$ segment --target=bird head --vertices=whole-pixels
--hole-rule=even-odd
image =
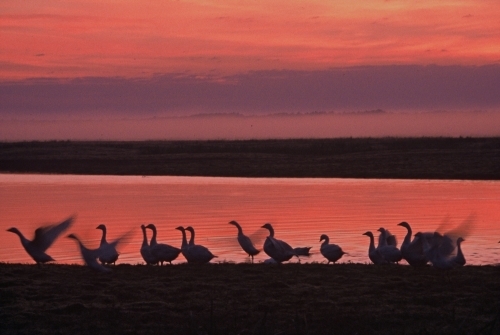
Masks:
[[[18,234],[19,232],[19,230],[17,228],[13,227],[6,230],[6,231]]]
[[[106,230],[106,226],[103,224],[101,224],[97,226],[96,229]]]
[[[148,224],[148,225],[144,227],[152,230],[156,230],[156,229],[155,225],[151,223],[152,224]]]
[[[373,237],[373,233],[370,231],[368,231],[364,233],[361,235],[365,235],[368,236]]]
[[[457,240],[457,244],[462,243],[460,242],[466,241],[461,237],[460,236]]]
[[[66,238],[70,238],[78,241],[78,239],[75,234],[70,234],[66,236],[68,237]]]
[[[239,226],[238,222],[237,222],[233,220],[229,222],[229,224],[237,226],[238,224]]]
[[[410,227],[408,223],[404,221],[396,225],[401,226],[402,226],[406,228],[409,228]]]
[[[269,223],[264,224],[261,228],[264,228],[269,230],[273,229],[272,225]]]
[[[185,228],[181,226],[177,226],[179,227],[174,228],[181,231],[185,231]]]
[[[191,232],[192,234],[194,232],[194,228],[190,226],[186,227],[185,230],[187,230]]]
[[[329,238],[328,237],[326,234],[322,234],[320,237],[320,241],[319,239],[320,242]]]

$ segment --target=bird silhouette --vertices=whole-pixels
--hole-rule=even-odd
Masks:
[[[74,217],[70,217],[58,224],[40,227],[35,230],[35,236],[30,242],[18,229],[14,227],[7,229],[7,231],[17,234],[19,237],[22,245],[30,257],[39,265],[48,262],[55,260],[50,255],[46,254],[46,250],[52,245],[59,235],[71,226],[74,220]]]
[[[251,258],[251,261],[253,264],[254,260],[254,256],[258,254],[259,254],[260,250],[256,249],[254,245],[249,237],[243,234],[243,231],[239,223],[235,221],[230,221],[229,224],[234,225],[238,230],[237,240],[241,247]]]

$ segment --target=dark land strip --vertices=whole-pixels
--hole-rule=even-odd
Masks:
[[[206,176],[247,177],[292,177],[441,179],[500,180],[500,138],[343,138],[337,139],[244,140],[238,141],[215,140],[211,141],[141,141],[131,142],[89,141],[0,142],[0,173],[36,173],[69,174]]]
[[[70,265],[49,265],[43,266],[0,263],[0,323],[3,334],[257,334],[262,335],[351,334],[500,334],[500,268],[492,266],[467,266],[444,272],[431,267],[415,268],[408,266],[379,266],[359,264],[286,264],[278,266],[262,264],[209,264],[198,266],[187,264],[159,267],[136,265],[117,265],[110,274],[96,273],[87,267]]]

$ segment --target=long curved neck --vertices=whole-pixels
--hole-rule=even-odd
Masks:
[[[329,243],[329,237],[325,237],[324,239],[324,243],[323,241],[322,246],[328,245]]]
[[[146,229],[144,228],[142,228],[143,236],[143,241],[142,245],[143,247],[148,246],[148,243]]]
[[[191,234],[190,241],[189,240],[189,245],[191,246],[195,244],[195,231],[193,230],[189,230]]]
[[[274,237],[274,230],[270,225],[267,229],[269,230],[269,237],[275,238]]]
[[[243,232],[241,226],[237,223],[234,224],[238,230],[238,236],[244,235],[243,234]]]
[[[105,244],[106,242],[106,229],[104,226],[102,229],[101,227],[103,234],[102,232],[101,244]]]
[[[461,249],[461,241],[458,241],[457,244],[457,256],[463,257],[463,253]]]
[[[157,234],[156,227],[152,227],[152,231],[153,231],[152,237],[150,243],[150,245],[155,245],[157,244],[156,237]]]
[[[403,241],[403,244],[408,245],[411,243],[412,233],[412,229],[408,226],[406,227],[407,231],[407,235],[406,233],[405,237]]]
[[[32,241],[30,241],[25,237],[24,236],[17,228],[13,228],[12,230],[9,230],[19,236],[20,239],[22,244],[26,243],[30,243]]]
[[[182,241],[181,248],[183,248],[187,247],[187,241],[186,234],[185,230],[180,230],[182,234]]]
[[[374,236],[372,235],[368,235],[370,239],[369,250],[371,251],[375,249]]]

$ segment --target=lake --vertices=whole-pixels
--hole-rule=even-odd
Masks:
[[[95,229],[100,223],[108,227],[108,241],[129,232],[131,237],[121,247],[118,263],[143,264],[139,251],[142,241],[141,224],[155,223],[158,230],[158,242],[180,247],[181,234],[175,227],[192,225],[196,231],[196,243],[207,246],[218,257],[212,261],[245,262],[249,260],[236,241],[236,228],[227,222],[237,220],[246,234],[251,236],[260,250],[268,231],[259,227],[270,221],[275,230],[275,237],[286,241],[294,247],[310,245],[312,254],[310,258],[302,258],[300,262],[323,262],[324,258],[319,253],[321,233],[329,235],[331,243],[339,244],[347,254],[339,262],[369,263],[367,254],[369,239],[363,233],[370,230],[378,235],[377,229],[383,227],[395,234],[400,245],[407,230],[396,225],[402,221],[409,222],[414,231],[454,231],[466,239],[462,246],[468,265],[498,264],[500,256],[500,181],[451,181],[429,180],[274,178],[153,177],[131,176],[42,175],[0,174],[0,216],[2,224],[0,235],[0,262],[34,263],[23,249],[16,235],[5,230],[15,226],[30,240],[36,228],[41,225],[59,222],[71,215],[77,215],[73,226],[52,245],[48,252],[58,263],[81,263],[76,243],[64,236],[75,232],[89,248],[98,247],[102,231]],[[268,258],[262,251],[255,259],[259,263]],[[174,263],[185,262],[184,257],[180,256]]]

